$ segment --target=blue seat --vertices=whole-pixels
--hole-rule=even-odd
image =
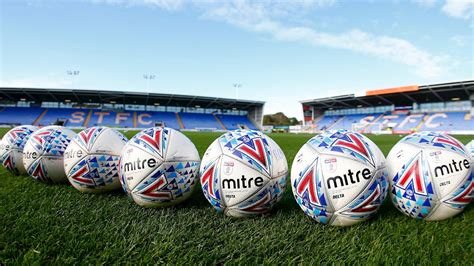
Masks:
[[[54,123],[58,120],[66,120],[65,126],[71,126],[78,127],[82,126],[86,118],[89,111],[88,109],[63,108],[48,108],[48,109],[44,116],[38,121],[38,125],[43,126],[50,125]]]
[[[433,113],[428,115],[421,129],[425,131],[451,131],[470,130],[474,130],[474,122],[471,116],[466,112],[439,112],[437,113]]]
[[[37,107],[6,107],[0,111],[0,124],[11,124],[15,125],[26,124],[32,125],[37,118],[38,118],[44,109]]]
[[[241,128],[238,126],[244,125],[250,129],[254,130],[258,130],[258,129],[250,120],[247,116],[237,115],[217,115],[228,131],[229,130],[233,130]]]
[[[137,111],[137,127],[142,128],[152,127],[157,123],[162,123],[167,127],[179,130],[180,128],[176,115],[176,113],[172,112],[162,112],[160,111],[156,112],[146,111]]]
[[[214,115],[210,114],[196,113],[179,113],[185,129],[222,129],[222,128],[214,116]]]

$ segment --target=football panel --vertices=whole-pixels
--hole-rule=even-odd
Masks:
[[[10,152],[11,155],[10,155],[13,159],[13,166],[20,175],[25,174],[26,174],[26,170],[23,164],[23,152],[20,150],[15,149]]]
[[[49,183],[53,182],[49,176],[45,165],[43,162],[43,158],[39,157],[38,159],[34,160],[31,161],[31,162],[26,169],[28,174],[29,175],[34,179],[38,181]]]
[[[143,130],[135,135],[134,137],[129,140],[128,145],[132,144],[137,147],[139,147],[143,150],[149,153],[153,154],[163,160],[167,150],[169,142],[170,132],[173,130],[169,128],[154,127]]]
[[[170,133],[165,156],[165,161],[200,161],[200,157],[198,152],[195,146],[188,137],[187,137],[182,133],[174,129],[170,129]]]
[[[267,141],[270,153],[271,160],[270,177],[272,178],[277,177],[288,174],[288,164],[285,155],[279,146],[274,140],[267,136],[265,136],[265,137]]]
[[[223,155],[220,162],[219,185],[224,203],[227,207],[233,206],[245,200],[265,186],[270,181],[269,177],[265,175],[241,161],[229,156]]]
[[[388,177],[390,183],[392,183],[395,176],[399,171],[403,169],[404,166],[418,154],[419,154],[420,150],[419,148],[415,146],[408,143],[402,142],[400,141],[391,149],[386,159],[387,163]]]
[[[321,167],[318,167],[319,153],[312,147],[306,144],[300,149],[300,150],[295,158],[292,168],[291,177],[292,178],[291,183],[293,194],[297,203],[304,212],[307,215],[319,222],[326,224],[328,223],[332,215],[332,210],[328,204],[327,194],[322,186],[323,182],[324,182],[321,171]]]
[[[144,206],[157,207],[173,205],[181,202],[185,200],[190,196],[195,185],[198,179],[199,163],[194,161],[183,161],[181,162],[165,162],[151,174],[143,179],[141,183],[134,188],[131,193],[132,197],[137,204]]]
[[[375,168],[376,167],[375,156],[366,137],[358,133],[345,130],[338,130],[336,131],[331,131],[319,134],[314,137],[307,142],[310,146],[320,153],[331,154],[335,156],[362,161],[371,165]]]
[[[104,154],[117,156],[120,155],[121,151],[127,142],[128,141],[125,136],[124,136],[119,132],[114,129],[108,128],[104,128],[103,130],[92,143],[91,147],[89,151],[92,154]]]
[[[267,139],[263,133],[251,130],[234,130],[226,133],[218,138],[222,151],[226,156],[234,158],[241,162],[270,177],[272,160]]]
[[[229,207],[225,209],[225,214],[229,216],[238,217],[250,216],[254,215],[268,212],[281,198],[285,190],[286,186],[286,175],[282,175],[284,176],[277,177],[271,180],[264,186],[259,190],[242,202],[236,205]]]
[[[7,132],[4,136],[5,141],[9,143],[12,149],[24,150],[23,149],[26,143],[29,138],[38,128],[34,126],[28,125],[21,125],[23,126],[18,126],[14,128]]]
[[[307,144],[305,143],[300,149],[297,154],[296,154],[292,164],[291,173],[291,184],[294,184],[296,180],[300,177],[303,171],[314,162],[319,155],[319,153],[317,152]]]
[[[425,154],[428,150],[418,150],[418,152],[410,158],[404,158],[404,164],[394,175],[390,180],[390,186],[392,202],[401,212],[411,217],[419,219],[425,218],[439,201],[430,173],[429,167],[425,158]]]
[[[89,127],[79,132],[74,138],[74,139],[84,150],[91,151],[94,144],[96,140],[107,128],[105,127]]]
[[[325,154],[321,154],[320,158],[317,165],[321,170],[322,174],[322,188],[326,191],[328,200],[332,208],[331,209],[335,211],[341,210],[343,208],[357,197],[372,181],[376,172],[372,165],[350,158]]]
[[[64,153],[64,164],[65,172],[68,176],[73,167],[77,165],[80,161],[85,159],[88,155],[88,151],[83,148],[84,146],[78,143],[77,138],[76,136],[71,142],[66,149]]]
[[[24,168],[29,172],[28,168],[29,169],[33,163],[41,157],[42,153],[40,150],[36,149],[36,144],[34,143],[32,138],[30,138],[27,142],[23,151],[23,160]]]
[[[211,144],[207,149],[204,154],[202,159],[201,164],[202,166],[206,166],[213,162],[222,155],[222,150],[219,144],[218,138],[211,143]]]
[[[425,219],[425,220],[430,221],[438,221],[447,219],[452,217],[462,212],[464,208],[452,208],[450,205],[440,202],[433,208],[429,214]]]
[[[31,136],[29,141],[33,140],[32,144],[34,145],[37,150],[41,151],[42,155],[49,156],[63,156],[64,151],[76,134],[73,131],[61,126],[49,126],[41,129],[37,131]]]
[[[68,175],[68,179],[72,185],[81,191],[93,192],[98,191],[106,191],[120,188],[120,184],[118,172],[119,167],[118,162],[120,158],[119,156],[109,155],[89,155],[81,160],[81,161],[72,168]]]
[[[456,152],[461,154],[465,154],[469,152],[467,148],[459,141],[455,138],[449,135],[443,133],[424,131],[420,132],[414,133],[403,138],[401,142],[409,143],[414,146],[420,149],[429,148],[438,148]]]
[[[342,226],[340,227],[350,226],[359,223],[368,219],[369,218],[354,219],[350,217],[339,214],[341,213],[337,213],[332,216],[330,221],[328,224],[335,226]]]
[[[10,149],[10,145],[9,145],[7,140],[4,136],[0,142],[0,163],[3,164],[3,158],[7,156],[7,154]]]
[[[470,163],[469,158],[458,153],[442,149],[425,149],[424,158],[429,166],[430,174],[434,187],[439,199],[442,201],[446,198],[464,182],[470,173]]]
[[[3,166],[6,170],[15,175],[19,174],[19,172],[17,168],[16,169],[17,162],[16,164],[16,159],[13,153],[14,153],[14,150],[8,150],[10,151],[6,151],[1,155],[1,159],[0,159]]]
[[[148,150],[144,150],[142,147],[134,146],[136,144],[128,143],[122,151],[120,162],[120,172],[122,176],[125,181],[128,191],[132,191],[140,182],[158,168],[160,167],[163,162],[162,160],[158,158],[156,153],[151,154]]]
[[[47,177],[55,183],[64,183],[68,181],[66,174],[64,170],[64,166],[63,157],[51,156],[42,156],[42,161],[46,169]]]
[[[199,175],[200,177],[201,188],[206,198],[211,204],[215,208],[220,212],[225,206],[220,189],[220,181],[221,161],[222,155],[217,156],[219,157],[215,157],[214,161],[210,161],[206,160],[206,164],[201,163]]]
[[[370,151],[372,152],[372,156],[374,160],[375,164],[375,169],[379,169],[386,168],[386,164],[387,165],[385,156],[378,146],[371,140],[368,138],[364,136],[364,140],[369,146]]]
[[[383,202],[387,193],[386,169],[379,169],[375,174],[372,182],[351,202],[345,207],[337,213],[338,218],[334,221],[336,224],[341,226],[348,225],[365,220],[373,215],[379,208]]]

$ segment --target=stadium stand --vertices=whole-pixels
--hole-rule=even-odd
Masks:
[[[215,115],[210,114],[190,113],[178,113],[181,118],[183,125],[185,129],[194,129],[215,130],[219,130],[223,129],[216,119]]]
[[[433,130],[446,131],[448,132],[452,131],[469,130],[474,130],[474,120],[471,114],[467,112],[437,112],[428,115],[423,124],[420,130]]]
[[[368,117],[373,117],[373,115],[361,114],[356,114],[352,115],[347,115],[342,117],[342,119],[338,119],[329,129],[336,129],[334,128],[341,129],[352,130],[352,126],[353,124],[362,123],[367,120]]]
[[[229,130],[239,128],[261,129],[264,102],[207,97],[164,94],[156,94],[124,92],[72,90],[17,88],[0,88],[0,92],[4,97],[0,96],[0,125],[8,125],[31,124],[43,126],[64,122],[64,126],[75,127],[106,126],[118,128],[145,128],[157,125],[162,125],[180,130]]]
[[[35,125],[40,126],[45,126],[50,125],[54,123],[59,120],[66,120],[65,126],[70,126],[79,127],[83,125],[83,119],[77,114],[87,113],[87,110],[76,109],[68,108],[46,108],[41,110],[42,116],[38,116],[37,120]]]
[[[418,86],[409,86],[386,89],[367,91],[365,96],[357,96],[353,94],[302,101],[304,120],[304,127],[311,132],[338,129],[356,130],[365,133],[371,132],[403,134],[418,131],[440,131],[457,134],[474,134],[474,81],[466,81]],[[318,114],[315,118],[314,114]]]
[[[154,126],[153,123],[161,123],[166,126],[172,128],[176,129],[180,129],[184,128],[180,126],[176,113],[172,112],[150,112],[138,111],[140,112],[136,112],[137,116],[136,123],[134,127],[141,128],[148,128],[146,127]]]
[[[320,120],[315,123],[316,128],[321,131],[328,130],[331,125],[337,122],[337,120],[341,118],[341,116],[323,116]]]
[[[5,107],[0,112],[0,124],[9,125],[14,125],[29,124],[33,125],[42,112],[43,112],[43,108],[23,108],[9,107]]]
[[[247,129],[251,129],[256,130],[257,128],[250,120],[247,116],[227,115],[216,115],[223,124],[227,130],[233,130],[241,128]]]

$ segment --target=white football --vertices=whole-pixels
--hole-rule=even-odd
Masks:
[[[149,207],[163,207],[177,204],[187,199],[191,194],[193,188],[197,180],[200,161],[199,153],[193,143],[182,133],[173,129],[164,127],[154,127],[142,131],[137,134],[127,142],[122,151],[120,165],[120,169],[121,181],[125,191],[129,194],[138,205]]]
[[[471,156],[473,156],[474,158],[474,140],[471,140],[467,145],[466,143],[466,148],[471,152]]]
[[[386,196],[388,187],[386,163],[384,155],[376,145],[368,138],[358,133],[344,130],[321,133],[312,138],[299,150],[294,159],[291,171],[291,183],[294,196],[297,202],[306,215],[321,223],[340,226],[348,226],[365,220],[372,216],[379,208]]]
[[[64,155],[64,166],[67,177],[72,186],[82,192],[100,192],[114,190],[120,188],[119,165],[121,151],[128,140],[118,131],[107,127],[92,127],[79,132],[73,139],[66,149]]]
[[[237,217],[248,216],[267,212],[280,200],[285,190],[288,167],[285,156],[280,148],[272,139],[260,132],[249,130],[236,130],[225,133],[213,142],[208,148],[201,163],[200,176],[201,185],[205,196],[214,208],[219,212],[223,212],[227,215]]]
[[[423,132],[412,134],[403,138],[392,149],[387,157],[392,203],[403,213],[413,218],[429,220],[441,220],[449,218],[461,212],[469,203],[472,199],[474,186],[471,170],[472,158],[468,149],[460,142],[449,135],[433,132]]]
[[[29,125],[21,125],[23,126],[18,126],[12,129],[5,134],[0,143],[0,163],[10,172],[16,175],[22,174],[26,174],[25,168],[23,164],[23,150],[26,143],[32,133],[38,129],[37,127]]]
[[[63,155],[72,138],[76,135],[73,131],[61,126],[47,126],[36,131],[31,135],[24,148],[23,153],[23,160],[24,166],[28,174],[38,181],[49,183],[58,183],[67,182],[67,178],[65,172],[63,162]]]

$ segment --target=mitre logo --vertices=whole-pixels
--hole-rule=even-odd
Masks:
[[[69,150],[64,153],[64,159],[68,159],[77,158],[75,157],[80,158],[84,155],[82,150]]]
[[[435,177],[437,177],[451,174],[462,171],[465,169],[469,169],[470,168],[470,164],[468,160],[467,159],[456,161],[453,159],[450,163],[437,166],[434,169]]]
[[[327,178],[326,182],[327,184],[327,188],[330,189],[334,189],[339,187],[343,187],[349,185],[358,183],[362,180],[368,180],[372,178],[372,174],[370,170],[371,169],[365,168],[363,170],[353,171],[350,169],[348,169],[347,173]]]
[[[37,152],[33,151],[34,152],[26,151],[28,152],[24,153],[23,158],[26,159],[37,159],[38,157],[38,156]]]
[[[140,170],[147,168],[153,168],[157,166],[157,160],[153,158],[143,159],[137,158],[136,160],[125,162],[123,167],[123,171],[126,172]]]
[[[264,179],[260,176],[247,178],[243,175],[239,178],[224,178],[222,181],[222,189],[236,190],[243,189],[249,189],[255,187],[262,187],[264,183]]]

